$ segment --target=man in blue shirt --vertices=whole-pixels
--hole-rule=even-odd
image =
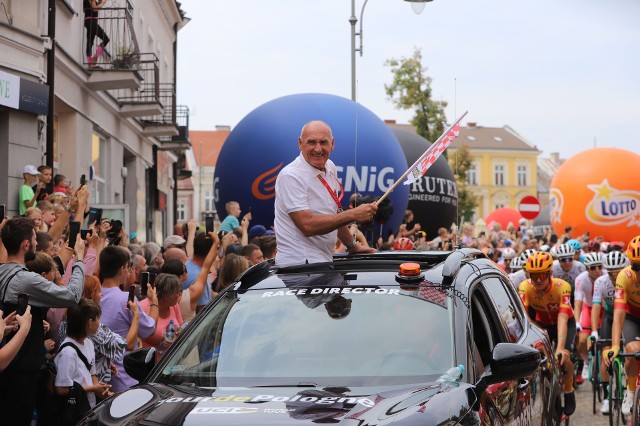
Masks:
[[[205,233],[200,232],[195,235],[193,245],[194,252],[192,259],[188,260],[185,264],[187,271],[187,278],[182,284],[183,291],[187,289],[192,285],[193,285],[212,246],[214,242],[211,238],[207,238]],[[196,313],[201,311],[211,300],[212,294],[211,281],[207,278],[207,283],[202,294],[196,304]]]

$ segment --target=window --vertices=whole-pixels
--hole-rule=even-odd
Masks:
[[[477,178],[477,167],[475,163],[472,163],[469,168],[468,170],[467,177],[467,184],[471,186],[476,186],[478,185]]]
[[[177,209],[177,219],[178,221],[182,221],[186,220],[186,215],[187,217],[186,210],[186,203],[184,199],[180,199],[178,200]]]
[[[495,165],[494,166],[494,185],[497,186],[505,186],[505,166],[501,164],[497,164]]]
[[[107,165],[106,161],[107,157],[106,150],[106,140],[97,133],[93,132],[92,136],[91,155],[93,171],[93,190],[91,193],[91,202],[94,204],[103,204],[107,202],[106,197],[106,182],[105,177],[107,173]]]
[[[211,191],[206,191],[205,194],[205,211],[209,212],[214,210],[214,201],[213,192]]]
[[[492,301],[496,312],[498,316],[497,320],[502,324],[507,341],[511,343],[515,343],[519,340],[523,333],[522,314],[517,308],[517,303],[509,294],[503,283],[497,278],[489,278],[482,283],[487,293]]]
[[[517,178],[518,186],[527,186],[527,166],[525,165],[518,165],[517,168]]]

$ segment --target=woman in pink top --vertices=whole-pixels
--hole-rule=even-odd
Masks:
[[[169,343],[165,343],[164,339],[167,328],[172,319],[176,330],[183,324],[183,321],[179,306],[179,302],[182,294],[182,286],[179,278],[172,274],[162,273],[157,276],[154,284],[158,299],[159,314],[154,333],[150,336],[142,341],[144,347],[154,347],[158,348],[161,344],[168,347]],[[143,310],[148,313],[150,306],[150,302],[148,298],[140,302]],[[165,352],[167,347],[163,347],[160,352]]]

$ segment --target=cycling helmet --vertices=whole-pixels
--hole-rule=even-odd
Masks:
[[[543,273],[548,272],[551,270],[553,263],[553,259],[549,253],[543,252],[535,252],[527,261],[525,267],[527,272],[532,273]]]
[[[575,239],[571,239],[565,244],[567,244],[573,248],[575,252],[579,252],[582,248],[582,244],[577,240]]]
[[[540,245],[539,251],[549,252],[550,250],[550,246],[546,244],[545,244],[541,246]]]
[[[571,245],[567,243],[557,246],[556,252],[558,258],[567,257],[572,257],[574,256],[576,252],[575,248]]]
[[[585,255],[583,260],[582,263],[587,267],[599,265],[602,265],[602,261],[598,253],[590,253],[586,255]]]
[[[522,252],[520,256],[521,264],[523,266],[525,265],[527,261],[532,255],[536,253],[536,250],[534,249],[526,249],[526,250]]]
[[[520,257],[517,257],[513,258],[509,266],[512,271],[520,270],[522,267],[521,259]]]
[[[549,254],[553,257],[552,258],[556,259],[558,257],[557,252],[557,245],[553,245],[549,250]]]
[[[608,271],[613,270],[618,270],[624,268],[627,264],[627,257],[624,253],[617,251],[613,251],[609,253],[604,257],[604,266]]]
[[[629,243],[627,249],[627,256],[632,263],[640,263],[640,235],[633,238]]]
[[[517,253],[516,252],[513,248],[509,247],[507,247],[502,250],[502,257],[506,260],[515,258]]]
[[[414,246],[413,242],[408,238],[404,237],[400,237],[394,244],[394,250],[413,250]]]

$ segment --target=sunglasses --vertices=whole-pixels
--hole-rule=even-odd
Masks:
[[[568,258],[560,258],[559,261],[564,263],[568,263],[573,261],[574,259],[570,257],[566,257]]]
[[[551,273],[545,272],[542,273],[530,273],[530,277],[532,281],[543,281],[549,278]]]
[[[590,266],[587,268],[591,271],[600,270],[604,267],[601,265],[595,265],[594,266]]]

